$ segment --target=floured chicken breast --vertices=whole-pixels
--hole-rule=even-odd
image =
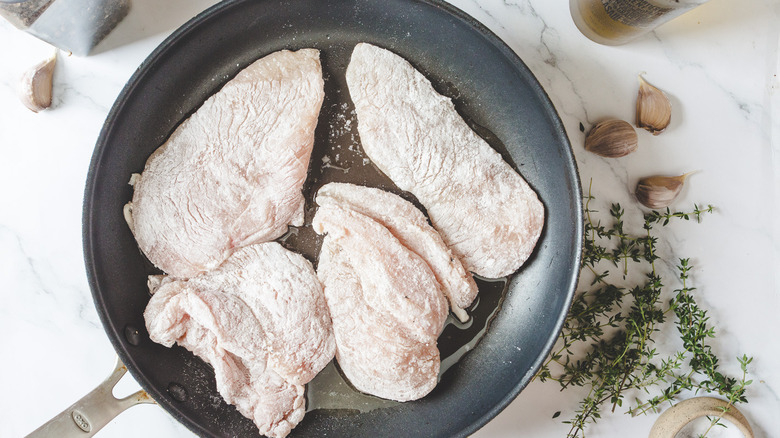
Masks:
[[[362,214],[376,221],[389,230],[401,244],[419,256],[426,262],[440,284],[442,291],[449,301],[453,312],[464,323],[469,318],[465,310],[474,300],[478,292],[477,286],[469,272],[464,268],[461,262],[448,248],[437,231],[431,227],[422,212],[411,203],[396,195],[383,190],[344,183],[331,183],[324,186],[317,192],[316,203],[320,206],[339,206]]]
[[[302,225],[304,202],[301,189],[306,177],[319,112],[324,96],[324,85],[318,51],[313,48],[295,51],[278,51],[258,60],[240,72],[187,119],[178,126],[167,141],[150,156],[140,177],[133,177],[134,197],[126,209],[126,216],[140,248],[155,265],[173,277],[188,278],[219,266],[236,249],[255,243],[273,240],[285,233],[289,225]]]
[[[275,241],[247,246],[238,250],[220,266],[212,271],[187,280],[163,280],[150,300],[144,313],[147,329],[153,341],[169,347],[176,343],[198,355],[214,367],[218,391],[227,402],[236,406],[241,414],[253,420],[262,434],[272,437],[283,437],[302,420],[305,412],[304,387],[335,355],[335,341],[322,287],[312,266],[304,257],[285,249]]]
[[[419,399],[429,393],[437,383],[440,359],[436,343],[448,313],[447,303],[434,273],[423,259],[401,243],[385,226],[370,217],[353,210],[334,204],[320,206],[313,221],[315,231],[326,235],[320,253],[318,274],[325,288],[325,295],[332,318],[337,347],[336,358],[342,370],[354,387],[363,392],[384,398],[400,401]]]
[[[530,256],[543,228],[544,209],[536,194],[519,174],[493,149],[469,127],[456,111],[450,99],[438,94],[427,79],[404,59],[387,50],[362,42],[355,47],[346,75],[349,91],[356,108],[358,130],[364,150],[371,160],[402,189],[413,193],[426,209],[432,224],[441,234],[443,239],[472,272],[490,278],[503,277],[516,271]]]

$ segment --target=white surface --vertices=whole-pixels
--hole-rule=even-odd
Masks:
[[[780,29],[780,4],[769,0],[713,0],[635,43],[617,47],[599,46],[579,34],[569,17],[567,0],[458,0],[452,2],[491,28],[519,54],[543,85],[558,110],[569,133],[585,186],[592,177],[594,192],[603,202],[620,201],[630,214],[640,214],[629,193],[638,178],[655,173],[674,173],[698,170],[681,195],[680,206],[713,203],[718,209],[701,224],[678,223],[663,230],[662,249],[669,260],[691,256],[699,300],[719,327],[713,347],[723,360],[722,369],[735,375],[739,368],[734,357],[743,353],[756,357],[749,368],[754,382],[746,392],[750,402],[742,408],[758,437],[780,437],[780,356],[775,335],[780,327],[780,253],[778,249],[780,192],[780,81],[777,76]],[[24,69],[51,54],[51,48],[0,20],[0,229],[0,333],[0,384],[6,395],[0,402],[3,417],[2,436],[24,436],[84,394],[111,372],[114,352],[97,316],[84,273],[81,238],[81,202],[87,170],[95,141],[114,99],[139,64],[174,29],[215,1],[211,0],[135,0],[132,12],[90,58],[61,56],[56,69],[54,107],[37,115],[25,109],[16,98],[16,82]],[[671,127],[657,138],[640,131],[638,152],[622,159],[603,159],[583,151],[580,121],[588,128],[601,118],[616,117],[632,121],[638,74],[644,72],[647,80],[665,90],[674,101]],[[507,408],[474,436],[481,437],[564,437],[568,428],[561,420],[570,418],[583,393],[578,389],[559,392],[557,384],[534,382]],[[156,405],[132,407],[98,434],[102,437],[188,437],[193,435]],[[645,436],[656,416],[630,418],[619,409],[614,415],[607,411],[588,436]],[[138,387],[130,378],[123,379],[119,393],[126,394]],[[735,427],[711,436],[739,436]],[[673,326],[658,338],[674,339]]]

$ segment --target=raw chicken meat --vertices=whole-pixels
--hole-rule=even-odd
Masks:
[[[345,76],[358,118],[358,130],[364,150],[371,160],[400,188],[413,193],[426,209],[432,223],[447,244],[472,272],[490,278],[503,277],[516,271],[530,256],[543,228],[544,209],[536,194],[519,174],[493,149],[469,127],[456,111],[450,99],[438,94],[427,79],[404,59],[384,49],[363,42],[355,47]]]
[[[426,262],[440,284],[442,291],[449,300],[453,313],[463,322],[469,319],[465,310],[474,300],[479,291],[471,275],[463,266],[461,262],[448,248],[437,231],[431,227],[422,212],[412,204],[399,196],[383,190],[350,184],[338,183],[331,183],[324,186],[317,192],[316,203],[320,206],[339,206],[362,214],[376,221],[389,230],[401,244],[419,256]]]
[[[238,250],[216,269],[187,280],[163,279],[148,304],[144,316],[150,337],[153,341],[169,347],[176,343],[198,355],[214,367],[218,391],[228,403],[235,405],[240,413],[254,421],[262,434],[274,437],[283,437],[302,420],[305,412],[304,387],[335,355],[335,341],[322,287],[312,266],[304,257],[285,249],[275,241],[247,246]]]
[[[285,233],[289,225],[302,225],[304,201],[301,190],[306,177],[319,112],[324,96],[324,85],[318,50],[304,49],[295,52],[279,51],[258,60],[240,72],[187,119],[178,126],[167,141],[150,156],[141,175],[133,177],[134,195],[126,210],[130,226],[141,249],[156,266],[175,278],[188,278],[217,267],[238,248],[275,239]]]
[[[436,277],[425,261],[399,241],[385,226],[364,214],[335,205],[321,205],[314,218],[313,227],[320,234],[327,233],[320,252],[318,274],[325,287],[325,294],[332,319],[337,348],[336,358],[345,375],[357,390],[380,397],[400,401],[419,399],[431,391],[437,383],[440,359],[436,343],[448,313],[448,306]]]
[[[402,329],[390,314],[374,309],[368,304],[364,294],[368,293],[361,287],[361,274],[350,265],[342,247],[326,236],[321,249],[318,273],[325,286],[326,296],[333,321],[337,347],[336,358],[343,372],[354,386],[362,392],[397,401],[419,400],[436,386],[440,364],[439,353],[434,336],[424,342],[419,342]]]

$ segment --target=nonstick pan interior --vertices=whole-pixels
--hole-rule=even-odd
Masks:
[[[139,251],[122,216],[122,206],[131,199],[130,175],[141,171],[147,158],[189,114],[242,68],[258,58],[280,49],[319,48],[326,81],[326,98],[320,117],[306,190],[309,196],[324,182],[338,180],[395,189],[370,164],[362,165],[354,124],[343,124],[352,107],[343,75],[353,47],[357,42],[370,42],[398,53],[422,71],[440,92],[453,98],[459,112],[522,174],[539,195],[546,208],[545,230],[530,261],[492,299],[501,304],[480,342],[442,375],[438,387],[422,400],[372,409],[318,409],[309,411],[292,436],[466,436],[494,417],[525,387],[554,343],[576,286],[582,235],[581,191],[575,163],[564,129],[551,103],[529,70],[504,43],[479,23],[444,2],[405,0],[239,0],[220,3],[177,30],[141,65],[113,106],[96,146],[87,183],[84,206],[84,241],[86,265],[95,303],[112,343],[131,373],[160,405],[200,436],[257,436],[256,426],[223,401],[216,391],[212,368],[182,348],[166,348],[149,341],[141,315],[149,299],[145,277],[155,271]],[[334,158],[339,148],[354,167],[351,172],[335,164],[323,167],[324,162]],[[299,245],[310,260],[316,256],[316,242],[307,246],[300,235],[286,243]]]

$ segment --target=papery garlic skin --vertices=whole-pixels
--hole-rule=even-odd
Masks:
[[[653,176],[640,179],[636,185],[635,194],[636,199],[644,206],[652,209],[656,209],[668,207],[677,197],[681,191],[687,178],[692,173],[687,173],[682,175],[670,177],[664,176]]]
[[[671,105],[670,101],[664,92],[650,84],[640,75],[639,78],[639,88],[636,107],[636,123],[637,127],[645,129],[654,135],[658,135],[666,129],[670,123],[671,119]]]
[[[53,74],[56,63],[57,53],[56,50],[51,57],[39,63],[26,71],[21,78],[19,92],[19,97],[21,101],[27,108],[36,113],[51,106],[52,99]]]
[[[589,151],[605,157],[615,158],[624,156],[635,151],[638,146],[638,137],[635,130],[631,124],[625,121],[617,119],[610,119],[598,123],[588,133],[585,140],[585,149]]]

